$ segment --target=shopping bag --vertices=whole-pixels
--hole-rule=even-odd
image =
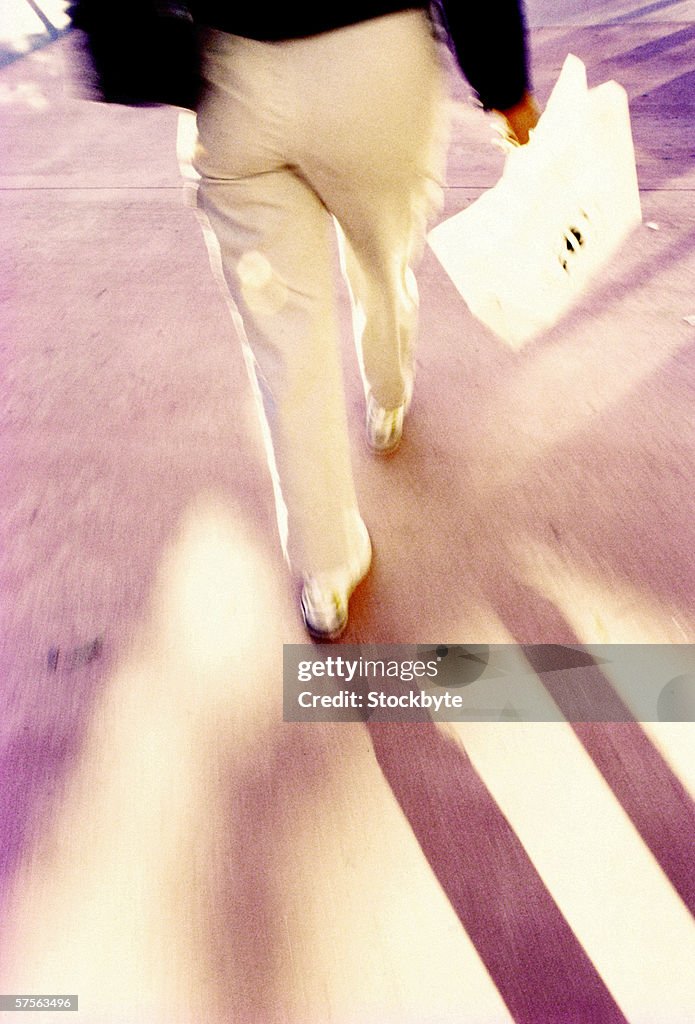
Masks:
[[[588,90],[584,63],[570,53],[529,143],[508,152],[500,181],[462,211],[435,227],[428,235],[428,243],[474,315],[515,349],[558,322],[611,262],[629,234],[642,220],[626,90],[613,80]]]

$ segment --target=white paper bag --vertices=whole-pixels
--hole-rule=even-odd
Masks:
[[[569,54],[545,109],[528,143],[509,152],[500,181],[464,210],[434,228],[427,237],[430,245],[474,315],[515,348],[556,323],[607,265],[633,228],[642,221],[626,91],[613,80],[588,90],[584,63]]]

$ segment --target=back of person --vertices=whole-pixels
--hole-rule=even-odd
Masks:
[[[367,445],[377,455],[392,455],[400,443],[415,383],[418,303],[415,270],[423,248],[429,219],[441,200],[447,141],[446,83],[438,36],[429,6],[376,0],[340,1],[319,8],[307,0],[282,7],[197,0],[196,16],[202,25],[203,90],[197,111],[196,169],[200,175],[199,205],[216,264],[221,265],[268,440],[268,459],[274,481],[281,543],[291,570],[301,583],[301,609],[309,634],[318,639],[334,640],[346,629],[349,596],[369,570],[372,554],[370,534],[361,517],[353,478],[342,377],[338,315],[333,272],[334,226],[338,226],[342,270],[352,299],[356,349],[364,387]],[[515,0],[499,0],[484,5],[443,3],[441,10],[460,65],[485,108],[505,111],[510,131],[524,141],[538,114],[529,87],[523,13]]]

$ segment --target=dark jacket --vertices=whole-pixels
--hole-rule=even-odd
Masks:
[[[300,0],[278,5],[256,0],[244,4],[233,0],[73,0],[68,10],[75,28],[82,30],[82,59],[77,61],[83,89],[92,99],[134,105],[167,103],[195,108],[199,89],[196,26],[208,26],[257,40],[274,41],[310,36],[403,10],[431,8],[435,21],[444,29],[461,70],[486,109],[507,109],[518,102],[529,85],[525,19],[521,0],[438,0],[404,3],[397,0],[322,0]]]
[[[448,34],[452,48],[462,72],[486,109],[507,109],[518,102],[529,85],[525,19],[521,0],[438,0],[433,6]],[[211,27],[256,40],[275,41],[309,36],[402,10],[430,7],[426,1],[405,3],[392,0],[298,0],[288,3],[270,5],[259,1],[244,4],[231,0],[192,0],[195,18]]]

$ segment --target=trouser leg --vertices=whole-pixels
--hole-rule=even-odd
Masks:
[[[215,237],[227,286],[240,314],[272,444],[272,452],[288,520],[288,558],[295,572],[306,575],[329,570],[346,563],[355,552],[357,504],[351,468],[332,274],[332,221],[323,204],[304,180],[286,166],[249,174],[238,174],[239,155],[223,150],[224,126],[239,113],[228,109],[221,96],[213,96],[199,117],[199,141],[195,165],[200,173],[199,204]],[[243,139],[243,126],[237,126]]]
[[[419,300],[417,283],[414,271],[417,261],[405,245],[399,248],[398,243],[409,240],[394,237],[387,243],[389,255],[373,260],[374,247],[370,246],[368,259],[359,246],[350,241],[338,224],[342,273],[350,293],[354,338],[365,394],[371,392],[383,408],[395,408],[403,400],[407,379],[413,380],[417,339]]]
[[[327,570],[345,563],[352,552],[357,502],[353,485],[331,273],[329,217],[309,188],[288,170],[242,181],[202,183],[202,206],[218,242],[226,278],[242,318],[272,446],[282,497],[288,513],[288,558],[294,569],[303,574]]]
[[[317,95],[312,116],[325,126],[305,164],[311,181],[339,223],[344,234],[343,265],[352,293],[358,346],[365,384],[380,405],[391,409],[403,401],[405,378],[411,371],[416,339],[418,301],[414,270],[422,254],[428,220],[441,202],[448,123],[444,76],[438,47],[423,11],[410,11],[358,25],[335,40],[330,69],[327,62],[313,71],[322,82],[341,76],[351,84],[336,112],[328,109],[328,99]],[[349,65],[359,56],[359,83]],[[342,119],[342,130],[331,128],[338,117]],[[330,144],[330,160],[323,148]],[[352,48],[345,45],[352,36]]]

